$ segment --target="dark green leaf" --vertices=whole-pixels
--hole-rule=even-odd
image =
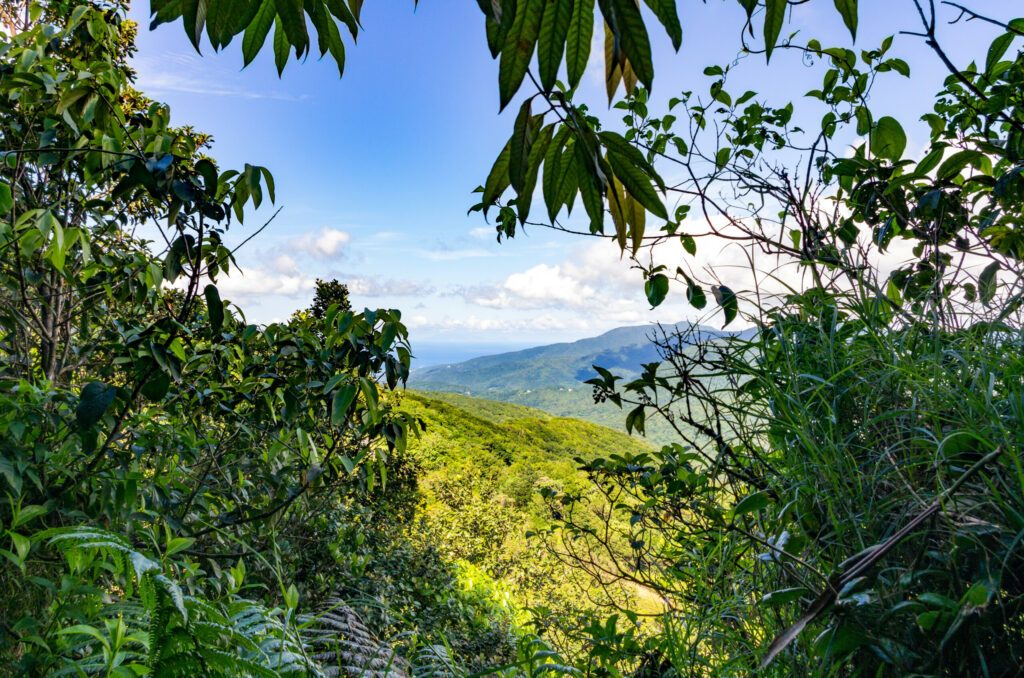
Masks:
[[[6,213],[10,211],[13,206],[13,200],[12,191],[10,185],[0,181],[0,213]]]
[[[631,163],[650,176],[659,187],[664,191],[664,182],[653,166],[639,149],[628,141],[618,133],[609,131],[602,131],[598,135],[601,142],[608,150],[625,157]]]
[[[706,307],[707,303],[707,298],[705,293],[702,288],[691,280],[687,279],[687,298],[690,304],[696,309],[700,310]]]
[[[344,44],[337,25],[330,15],[326,12],[319,0],[315,0],[315,10],[311,15],[312,21],[317,31],[319,52],[322,57],[329,52],[334,60],[338,69],[340,78],[344,73],[345,61],[346,57]],[[332,0],[340,6],[345,7],[340,0]],[[349,29],[354,31],[354,19],[352,19],[353,25]]]
[[[576,156],[577,178],[583,203],[590,220],[590,229],[592,233],[603,233],[604,215],[603,198],[605,187],[597,172],[595,160],[586,149],[586,144],[578,138],[574,146]]]
[[[568,126],[562,125],[554,136],[546,151],[544,162],[543,184],[542,185],[544,201],[548,211],[549,220],[553,222],[562,205],[563,183],[566,172],[571,169],[571,163],[574,156],[563,152],[571,130]]]
[[[631,434],[634,430],[643,435],[645,432],[645,410],[643,405],[640,405],[628,413],[625,424],[626,424],[627,433]]]
[[[669,278],[663,274],[659,273],[650,277],[645,283],[645,293],[649,302],[653,308],[658,306],[666,299],[669,289]]]
[[[275,0],[278,18],[289,43],[295,50],[296,56],[300,57],[309,50],[309,39],[302,0]]]
[[[116,394],[116,388],[99,381],[88,382],[82,389],[76,409],[76,419],[80,430],[88,429],[97,423],[112,403]]]
[[[646,4],[652,11],[664,27],[672,42],[674,49],[678,51],[681,46],[682,36],[682,29],[677,10],[677,0],[645,0]]]
[[[774,606],[786,604],[799,600],[805,596],[810,595],[809,589],[802,587],[794,587],[773,591],[763,596],[759,603],[763,605]]]
[[[763,33],[765,41],[766,57],[769,60],[778,40],[783,25],[785,20],[785,16],[788,6],[788,0],[766,0],[765,16]]]
[[[516,202],[518,215],[521,223],[526,222],[532,203],[532,198],[542,161],[553,134],[554,126],[549,124],[539,132],[527,158],[527,169],[522,189],[517,194]]]
[[[728,147],[722,147],[716,152],[715,161],[716,169],[720,170],[725,168],[731,157],[732,148]]]
[[[171,379],[169,375],[161,370],[156,370],[147,380],[140,390],[142,395],[151,401],[156,402],[162,400],[169,390]]]
[[[616,44],[620,46],[622,52],[635,73],[638,80],[649,89],[652,87],[654,72],[651,50],[648,34],[636,0],[600,0],[600,7],[607,23],[614,35]]]
[[[989,305],[995,296],[997,288],[997,282],[996,275],[1000,268],[999,262],[991,262],[981,273],[978,280],[978,292],[979,298],[984,305]]]
[[[985,72],[990,74],[1003,57],[1015,37],[1013,33],[1007,32],[996,38],[991,44],[987,54]]]
[[[522,83],[532,57],[539,33],[544,6],[544,0],[518,0],[515,17],[503,44],[499,65],[499,87],[500,107],[501,111],[506,107]]]
[[[545,90],[553,90],[559,67],[561,63],[569,30],[574,8],[574,0],[548,0],[544,9],[538,43],[538,71],[541,83]]]
[[[358,24],[356,18],[342,0],[326,0],[326,6],[330,14],[346,25],[354,40],[358,35]],[[312,3],[316,6],[322,9],[324,5],[324,0],[307,0],[307,4]]]
[[[276,69],[281,76],[289,58],[289,42],[280,18],[278,15],[275,19],[275,29],[273,43]]]
[[[575,0],[566,45],[566,62],[568,83],[571,88],[575,88],[583,74],[589,59],[593,34],[595,0]]]
[[[727,326],[736,318],[738,311],[738,302],[734,292],[729,287],[722,285],[712,286],[712,292],[718,304],[723,310],[725,317],[725,322],[723,326]]]
[[[350,406],[351,406],[357,394],[357,387],[349,382],[334,392],[332,402],[331,423],[336,426],[340,425],[346,420]]]
[[[509,172],[510,150],[511,142],[507,142],[505,146],[495,161],[486,180],[482,199],[486,208],[497,200],[510,184]]]
[[[763,492],[757,492],[746,497],[734,506],[731,513],[734,518],[739,516],[758,511],[766,507],[769,503],[769,498],[767,494]]]
[[[531,111],[531,105],[532,99],[527,98],[522,105],[513,126],[513,132],[509,142],[509,176],[512,187],[518,192],[522,190],[528,169],[527,162],[533,143],[536,130],[536,121]]]
[[[858,0],[834,0],[835,5],[851,35],[854,40],[856,39],[858,16]]]
[[[217,287],[212,284],[208,284],[204,290],[204,294],[207,305],[211,329],[214,335],[219,334],[222,328],[225,317],[224,310],[224,305],[220,297]]]
[[[963,150],[953,154],[942,163],[936,175],[939,179],[948,180],[960,175],[963,170],[969,165],[980,162],[984,156],[982,153],[976,150]]]
[[[667,211],[652,184],[652,179],[642,170],[631,163],[628,159],[614,151],[609,151],[608,158],[615,175],[622,183],[632,197],[653,214],[663,219],[668,219]]]

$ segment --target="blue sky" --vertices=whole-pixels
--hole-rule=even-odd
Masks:
[[[472,196],[510,132],[516,105],[498,115],[497,68],[486,48],[482,16],[473,0],[422,0],[415,12],[411,0],[372,0],[365,5],[359,45],[349,47],[344,79],[330,61],[291,62],[279,80],[268,48],[244,71],[237,43],[217,55],[209,49],[196,55],[179,24],[146,31],[145,3],[138,3],[132,15],[142,23],[136,66],[141,90],[171,106],[173,120],[214,134],[214,155],[225,169],[246,162],[267,166],[275,174],[280,214],[264,233],[238,254],[246,276],[221,283],[223,294],[240,305],[251,320],[268,323],[310,303],[313,278],[336,277],[350,285],[357,306],[401,308],[414,340],[428,351],[439,345],[522,346],[584,337],[621,325],[697,318],[676,292],[661,309],[649,311],[640,279],[611,243],[535,229],[500,246],[479,214],[466,215]],[[674,55],[660,28],[653,30],[656,56],[655,102],[663,102],[683,89],[706,90],[708,82],[700,74],[706,64],[734,62],[739,51],[740,7],[735,1],[680,2],[684,33],[682,52]],[[893,75],[881,81],[872,101],[878,112],[911,121],[925,112],[944,75],[916,37],[899,37],[893,51],[912,65],[912,80]],[[754,56],[737,73],[734,89],[756,88],[776,103],[797,99],[820,80],[822,70],[806,66],[794,54],[779,53],[769,70]],[[870,48],[897,29],[917,27],[910,0],[861,0],[861,25],[856,48]],[[791,29],[829,44],[849,44],[849,38],[830,2],[818,0],[795,9]],[[946,31],[948,49],[957,61],[983,58],[993,32],[980,26]],[[604,107],[601,54],[597,44],[580,92],[612,124],[620,116]],[[265,207],[231,232],[238,242],[273,214]],[[1010,3],[981,0],[976,5],[1004,15]],[[909,129],[911,150],[924,144],[925,132],[919,127]],[[714,260],[727,254],[703,253]]]

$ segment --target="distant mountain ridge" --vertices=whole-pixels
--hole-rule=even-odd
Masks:
[[[642,365],[661,359],[650,338],[657,329],[656,324],[616,328],[594,337],[476,358],[456,364],[440,365],[414,370],[410,379],[409,387],[430,391],[456,393],[534,407],[558,416],[575,417],[621,430],[625,414],[611,403],[595,404],[591,396],[591,388],[582,382],[595,376],[593,365],[604,367],[628,379],[639,375]],[[750,332],[727,332],[685,322],[662,326],[669,332],[691,333],[692,338],[712,339]],[[654,442],[667,442],[673,438],[669,428],[653,423],[647,436]]]

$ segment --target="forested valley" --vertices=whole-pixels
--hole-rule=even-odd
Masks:
[[[1024,667],[1024,266],[1024,13],[1016,2],[892,0],[912,18],[876,45],[857,38],[865,16],[892,8],[859,0],[716,0],[737,10],[735,26],[708,26],[703,3],[646,0],[476,0],[510,135],[465,205],[503,243],[544,227],[602,241],[644,277],[635,302],[647,309],[684,298],[700,322],[652,325],[621,349],[607,335],[572,357],[561,347],[419,373],[402,309],[354,309],[345,280],[320,280],[307,303],[279,322],[256,323],[224,291],[240,248],[269,227],[253,211],[278,202],[277,188],[304,179],[257,165],[221,166],[211,136],[176,121],[169,107],[138,88],[133,63],[139,31],[173,31],[189,49],[237,51],[247,67],[266,49],[284,79],[312,54],[338,66],[359,58],[364,0],[148,0],[152,26],[137,26],[123,0],[1,0],[0,5],[0,674],[15,676],[1014,676]],[[684,30],[718,32],[737,52],[661,104],[654,76],[675,66],[654,56],[652,40],[663,39],[688,60]],[[915,115],[898,118],[882,84],[912,80],[907,44],[945,74],[932,99],[899,103]],[[806,92],[779,78],[757,92],[733,86],[754,61],[771,72],[793,59],[820,83]],[[842,23],[845,38],[834,45],[790,28],[805,10]],[[745,253],[742,282],[703,253],[725,241]],[[577,92],[589,64],[599,65],[608,100],[588,101]],[[966,30],[985,37],[962,64],[948,48]]]

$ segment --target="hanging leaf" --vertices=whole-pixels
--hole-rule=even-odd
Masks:
[[[570,22],[566,46],[566,64],[569,88],[574,88],[578,85],[589,59],[593,34],[595,0],[575,0]]]
[[[763,492],[757,492],[746,497],[736,504],[730,512],[733,518],[758,511],[766,507],[769,503],[769,498],[767,494]]]
[[[146,382],[140,390],[141,394],[152,402],[158,402],[164,398],[169,390],[171,380],[169,375],[161,370],[157,370],[153,375],[148,378]]]
[[[348,383],[335,391],[332,400],[331,423],[336,426],[341,425],[346,419],[350,408],[357,394],[357,389],[354,384]]]
[[[665,29],[672,42],[673,48],[677,51],[680,49],[682,40],[682,29],[678,15],[676,0],[645,0],[646,4],[652,11]]]
[[[600,5],[605,18],[615,35],[615,39],[640,82],[651,90],[653,82],[654,70],[648,34],[636,0],[600,0]]]
[[[532,199],[542,160],[550,143],[554,129],[554,125],[547,125],[538,133],[526,161],[527,169],[522,188],[517,194],[516,201],[517,211],[520,223],[526,223],[532,204]]]
[[[871,151],[876,157],[893,161],[898,161],[902,156],[907,143],[907,137],[900,123],[895,119],[889,116],[884,116],[878,120],[875,127],[870,136],[870,143]]]
[[[518,192],[522,190],[527,172],[528,167],[527,162],[534,140],[538,120],[532,115],[531,106],[532,99],[528,99],[523,102],[513,127],[513,132],[509,142],[509,176],[512,187]]]
[[[79,402],[76,408],[76,420],[81,430],[88,429],[98,422],[114,400],[116,393],[115,387],[98,381],[88,382],[82,389],[79,398]]]
[[[217,287],[212,284],[208,284],[204,289],[204,294],[207,306],[212,333],[216,335],[220,333],[225,319],[224,306],[219,294]]]
[[[296,57],[302,57],[309,49],[309,38],[302,0],[275,0],[278,18],[290,45],[294,48]]]
[[[712,287],[712,292],[718,304],[723,310],[725,317],[725,322],[723,327],[728,326],[736,317],[738,313],[738,302],[735,294],[729,287],[722,285],[717,285]]]
[[[10,185],[0,181],[0,213],[5,213],[9,212],[13,205],[13,200],[12,191]]]
[[[994,298],[997,290],[997,280],[996,275],[1000,268],[999,262],[991,262],[981,273],[978,280],[978,296],[980,300],[984,305],[988,306]]]
[[[778,40],[783,25],[785,20],[785,16],[788,5],[788,0],[766,0],[765,5],[765,15],[763,32],[765,41],[766,59],[770,61],[770,58]]]
[[[645,283],[645,293],[649,302],[653,308],[658,306],[666,299],[669,289],[669,278],[663,274],[658,273],[650,277]]]
[[[858,17],[858,0],[834,0],[835,6],[841,16],[853,39],[856,40]]]
[[[485,214],[489,206],[496,201],[510,184],[509,170],[511,142],[507,142],[493,165],[484,185],[483,199]]]
[[[571,168],[572,155],[563,152],[571,131],[568,126],[562,125],[554,136],[545,153],[542,187],[543,196],[548,213],[549,221],[554,221],[561,207],[563,194],[562,185],[566,171]],[[567,165],[563,168],[563,162]]]
[[[653,187],[651,178],[642,170],[634,165],[627,159],[616,152],[610,150],[607,157],[615,175],[627,189],[630,195],[642,204],[649,211],[662,219],[668,219],[667,211]]]
[[[544,0],[521,0],[517,3],[515,18],[505,38],[501,53],[499,65],[499,86],[500,110],[504,110],[522,83],[532,57],[538,37],[543,11]]]
[[[542,87],[546,90],[553,90],[559,67],[561,63],[574,10],[573,0],[548,0],[544,9],[539,35],[538,48],[538,71]]]

